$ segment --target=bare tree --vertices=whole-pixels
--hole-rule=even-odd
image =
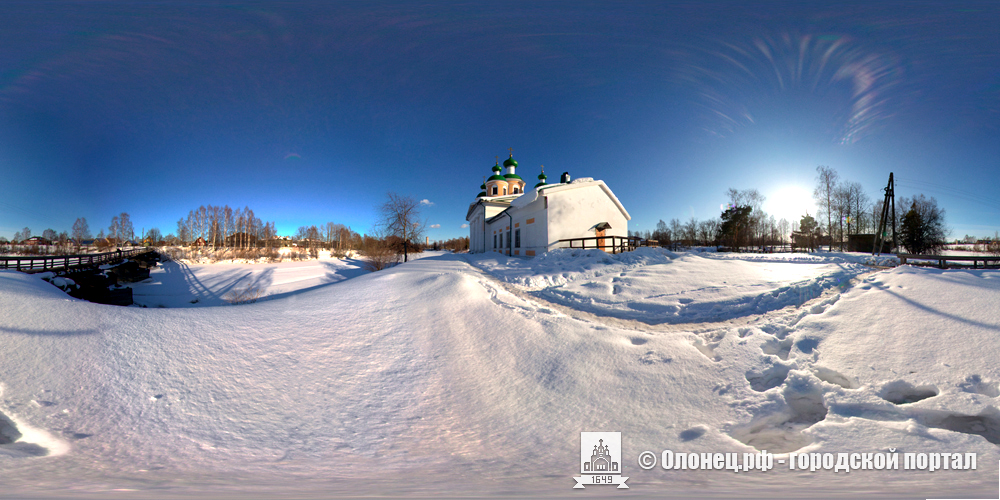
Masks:
[[[698,222],[693,216],[688,222],[684,224],[684,238],[688,241],[688,245],[692,246],[697,245]]]
[[[31,231],[28,227],[24,227],[22,231],[16,232],[13,237],[12,243],[22,243],[27,239],[31,238]]]
[[[149,240],[151,246],[158,246],[162,243],[163,238],[162,234],[158,228],[152,228],[146,232],[145,239]]]
[[[865,193],[864,186],[858,182],[851,182],[846,186],[849,192],[850,214],[854,228],[854,234],[863,233],[867,232],[870,220],[868,210],[871,203],[869,196]]]
[[[718,222],[714,219],[707,219],[698,223],[698,235],[701,245],[712,245],[716,233],[718,228]]]
[[[408,247],[418,242],[424,231],[424,225],[419,219],[419,203],[411,197],[405,197],[395,193],[389,192],[385,203],[377,207],[378,217],[378,226],[383,229],[386,235],[399,237],[403,247],[404,262],[408,261]]]
[[[91,238],[89,226],[85,218],[78,218],[74,223],[72,227],[72,237],[75,241],[78,247],[82,244],[82,240]]]
[[[117,242],[119,238],[118,232],[120,228],[120,223],[117,215],[112,217],[112,219],[108,229],[108,239]]]
[[[814,197],[821,212],[826,214],[827,222],[826,230],[828,234],[832,234],[832,227],[833,215],[836,210],[836,192],[839,179],[839,175],[833,168],[821,165],[816,167],[817,175],[817,186],[814,191]]]
[[[777,230],[779,234],[779,244],[784,244],[786,240],[789,236],[791,232],[791,224],[787,219],[783,218],[778,221],[777,226]]]
[[[128,241],[134,238],[134,228],[130,216],[127,212],[123,212],[118,215],[113,217],[111,225],[109,228],[109,238],[114,238],[119,245],[121,241]]]
[[[672,243],[676,243],[683,238],[683,226],[679,219],[673,218],[670,222],[670,233],[673,239]]]

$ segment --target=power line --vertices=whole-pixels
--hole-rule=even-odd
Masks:
[[[0,200],[0,209],[2,209],[6,212],[16,212],[22,216],[29,217],[34,221],[40,221],[45,223],[53,229],[60,226],[64,225],[64,223],[57,223],[45,216],[36,212],[29,211]]]
[[[1000,207],[1000,200],[992,199],[964,190],[944,185],[921,180],[907,179],[901,180],[897,178],[894,182],[899,186],[936,193],[941,195],[954,197],[978,203],[994,208]]]

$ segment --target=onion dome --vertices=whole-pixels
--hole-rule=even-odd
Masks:
[[[503,167],[517,167],[518,164],[516,160],[512,159],[512,154],[508,159],[504,161],[503,165],[505,166]]]
[[[503,177],[508,180],[514,179],[515,180],[523,180],[521,177],[515,174],[505,174]]]
[[[546,181],[547,177],[544,173],[544,169],[538,176],[539,182],[533,187],[538,188],[539,186],[543,186],[546,185]]]
[[[477,195],[477,198],[487,197],[488,196],[485,190],[481,192]]]
[[[494,174],[486,180],[489,181],[504,181],[505,179],[501,174],[500,176],[501,168],[498,162],[491,168]],[[481,189],[485,189],[485,183]]]

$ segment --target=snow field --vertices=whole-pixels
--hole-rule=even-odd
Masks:
[[[50,435],[0,445],[4,483],[17,493],[71,491],[96,495],[125,487],[145,496],[252,491],[264,496],[322,492],[323,496],[375,494],[395,496],[466,494],[493,496],[569,496],[582,430],[622,430],[624,470],[637,494],[669,491],[705,497],[750,488],[777,496],[802,496],[804,486],[923,495],[931,491],[993,494],[997,459],[998,353],[1000,274],[995,271],[943,271],[905,267],[877,273],[848,262],[803,255],[805,261],[760,262],[642,249],[620,256],[558,251],[536,259],[510,259],[493,255],[443,255],[317,287],[302,279],[271,300],[238,306],[170,308],[112,307],[78,301],[36,277],[0,271],[0,411],[20,429],[30,426]],[[849,477],[776,470],[765,474],[733,476],[732,472],[639,470],[634,459],[642,450],[689,452],[885,452],[890,447],[912,452],[979,452],[979,471],[860,473]],[[191,276],[201,283],[226,283],[243,276],[237,268],[191,266]],[[652,306],[640,315],[632,303],[683,307],[671,316]],[[625,282],[632,299],[623,301],[613,287]],[[34,443],[33,454],[16,448]]]

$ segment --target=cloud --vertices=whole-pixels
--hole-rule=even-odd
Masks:
[[[442,226],[439,224],[433,224],[428,227],[432,228],[439,228]]]
[[[461,224],[461,226],[460,227],[464,229],[464,228],[468,228],[469,225],[467,224]]]
[[[427,199],[422,199],[420,202],[421,205],[433,206],[435,204]]]

